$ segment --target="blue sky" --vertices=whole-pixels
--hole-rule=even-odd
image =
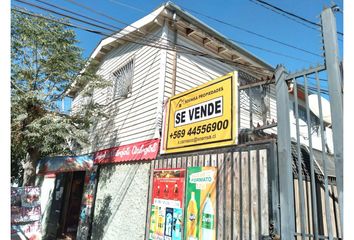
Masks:
[[[227,37],[234,40],[266,49],[266,51],[240,44],[238,44],[274,67],[278,64],[284,64],[288,70],[293,71],[309,67],[310,65],[323,64],[323,58],[306,53],[256,36],[215,21],[194,12],[197,12],[265,36],[306,50],[321,55],[322,51],[321,35],[319,31],[307,27],[261,6],[254,3],[254,0],[225,0],[227,1],[193,0],[188,1],[182,0],[175,0],[173,2]],[[76,12],[116,26],[117,29],[125,27],[125,25],[96,14],[88,10],[74,4],[71,1],[90,7],[129,24],[141,18],[155,9],[165,2],[160,0],[138,0],[134,1],[120,0],[93,0],[89,1],[81,0],[43,0],[53,4],[58,5]],[[330,6],[332,1],[326,0],[288,0],[282,1],[270,0],[266,0],[266,2],[298,15],[316,23],[320,22],[320,14],[324,6]],[[80,30],[76,30],[79,41],[79,45],[84,49],[84,56],[88,57],[103,37]],[[343,32],[343,13],[336,12],[337,26],[337,31]],[[25,5],[16,1],[12,1],[12,6],[16,5],[25,7],[31,11],[44,13],[41,10],[31,7]],[[343,10],[343,0],[336,0],[335,3]],[[340,56],[342,56],[343,42],[338,40],[340,52]],[[46,6],[35,0],[25,0],[39,5]],[[268,52],[269,50],[280,53],[281,55]],[[287,55],[291,57],[281,56]]]

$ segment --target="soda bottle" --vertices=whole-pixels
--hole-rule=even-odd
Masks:
[[[165,208],[163,207],[158,207],[158,211],[157,232],[158,235],[163,236],[164,234],[165,217]]]
[[[165,195],[163,196],[168,197],[169,191],[168,185],[166,183],[165,187],[164,192]]]
[[[195,192],[191,192],[191,198],[188,204],[187,211],[187,239],[192,240],[196,240],[197,226],[197,217],[198,213],[197,204],[195,198]]]
[[[151,217],[150,230],[154,233],[156,232],[157,228],[157,220],[158,210],[157,206],[153,205],[152,206],[151,212],[152,211]]]
[[[202,231],[201,240],[214,240],[214,211],[210,197],[210,193],[209,193],[203,207],[202,216]]]

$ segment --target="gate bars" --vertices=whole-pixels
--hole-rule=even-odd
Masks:
[[[288,75],[283,65],[278,65],[275,73],[277,100],[278,140],[279,175],[280,199],[281,239],[342,239],[343,203],[342,205],[343,179],[343,124],[341,75],[339,70],[338,49],[334,15],[331,8],[327,8],[321,13],[323,41],[325,52],[325,64]],[[324,122],[322,95],[330,100],[331,117],[332,121],[328,123]],[[317,102],[319,113],[317,118],[310,112],[309,99],[310,94],[317,96]],[[310,176],[306,177],[305,170],[306,166],[301,149],[305,146],[309,151],[309,160]],[[329,148],[333,143],[335,176],[329,176],[331,165]],[[295,170],[292,165],[291,146],[292,142],[296,144],[297,159]],[[320,75],[327,71],[328,86],[321,82]],[[294,105],[293,112],[294,116],[290,122],[289,114],[291,107],[290,96],[293,100]],[[321,149],[320,157],[314,155],[314,148]],[[331,127],[333,139],[327,137]],[[313,136],[317,128],[317,137]],[[331,186],[329,186],[329,179],[331,179]],[[322,172],[315,171],[320,168]],[[297,181],[295,175],[294,170],[297,174]],[[328,90],[322,89],[328,87]],[[336,186],[332,185],[334,181]],[[307,189],[310,184],[310,190]]]
[[[278,191],[276,147],[275,140],[266,140],[243,145],[193,152],[163,155],[152,161],[151,168],[151,173],[155,169],[184,168],[199,166],[213,166],[218,168],[217,187],[217,201],[216,216],[217,222],[216,229],[217,239],[224,240],[270,240],[277,235],[279,227]],[[149,239],[148,233],[150,218],[147,217],[146,228],[147,230],[145,238]],[[151,209],[149,204],[147,212],[147,216],[150,216]],[[149,196],[151,197],[151,186]]]

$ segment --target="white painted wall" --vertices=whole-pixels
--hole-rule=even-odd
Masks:
[[[102,239],[106,240],[127,239],[135,240],[144,239],[147,207],[149,174],[150,174],[150,162],[147,163],[111,164],[101,166],[94,212],[94,219],[91,240],[98,240]]]
[[[38,178],[39,182],[41,182],[40,187],[41,195],[40,195],[41,215],[41,222],[42,236],[45,236],[47,227],[48,219],[50,212],[52,199],[52,195],[54,190],[55,184],[55,177],[50,177],[42,176]]]
[[[159,48],[150,47],[132,43],[127,43],[114,49],[106,55],[102,61],[98,74],[107,79],[111,76],[109,75],[130,59],[134,58],[134,76],[132,88],[132,94],[125,99],[118,100],[113,102],[108,106],[104,108],[106,113],[109,117],[106,119],[102,119],[93,127],[90,142],[93,144],[82,152],[91,152],[134,142],[152,139],[154,136],[156,125],[156,116],[159,86],[160,64],[161,54]],[[93,98],[95,102],[102,104],[107,104],[107,89],[97,89],[94,93]],[[79,95],[73,101],[73,111],[78,111],[83,97]],[[161,35],[161,29],[148,36],[154,38]]]
[[[216,60],[184,53],[177,53],[177,66],[176,89],[176,94],[183,92],[221,76],[238,69],[237,67],[226,64]],[[168,50],[167,57],[167,63],[165,89],[165,100],[172,95],[172,85],[173,53]],[[241,105],[242,107],[240,112],[241,116],[240,128],[250,128],[249,99],[247,91],[243,91],[243,96],[246,101]],[[270,113],[267,119],[270,123],[273,119],[276,120],[276,103],[275,86],[270,85],[269,97],[270,101]],[[177,43],[181,45],[211,54],[213,53],[210,52],[182,36],[178,36]],[[262,116],[253,115],[254,125],[258,123],[262,124]],[[169,34],[172,40],[173,33],[171,31]]]
[[[289,105],[290,111],[289,115],[290,119],[290,131],[291,137],[295,142],[297,138],[296,120],[295,115],[294,102],[294,98],[291,94],[290,97],[290,101]],[[301,119],[299,119],[299,129],[300,143],[309,146],[308,124],[304,121]],[[319,125],[317,129],[311,129],[312,143],[312,147],[322,152],[322,146],[321,131]],[[333,145],[333,140],[332,129],[328,127],[326,127],[324,132],[325,140],[331,153],[333,154],[334,150]],[[299,105],[304,106],[306,105],[304,101],[300,99],[298,101]],[[327,152],[326,151],[326,149],[323,149],[323,151]]]

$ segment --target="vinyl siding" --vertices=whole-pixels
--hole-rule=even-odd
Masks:
[[[83,150],[83,152],[92,152],[116,146],[128,144],[134,142],[141,141],[153,138],[156,126],[156,116],[158,93],[159,88],[158,84],[160,68],[161,49],[148,46],[132,43],[127,43],[110,51],[103,60],[97,73],[105,79],[109,79],[110,74],[125,64],[129,60],[134,59],[134,74],[132,86],[132,94],[124,99],[109,102],[107,99],[108,88],[95,90],[93,96],[94,102],[107,106],[103,108],[108,117],[100,119],[91,130],[92,133],[90,137],[91,146]],[[80,94],[73,101],[73,111],[79,111],[81,103],[85,100]],[[161,29],[149,35],[156,38],[156,35],[161,35]]]
[[[184,53],[177,53],[177,66],[176,89],[176,94],[183,92],[226,74],[233,71],[238,70],[237,67],[226,64],[216,60]],[[240,115],[240,128],[250,128],[249,99],[247,91],[240,91],[245,101],[241,104]],[[173,52],[168,51],[167,58],[166,70],[165,97],[170,97],[172,93],[172,83],[173,61]],[[275,86],[270,84],[270,89],[267,94],[269,98],[269,112],[267,115],[267,119],[270,123],[274,119],[276,122],[276,103]],[[212,54],[203,48],[182,36],[178,36],[177,43],[194,49]],[[253,114],[253,122],[255,126],[259,123],[262,125],[262,115]],[[171,32],[169,36],[173,36]]]

